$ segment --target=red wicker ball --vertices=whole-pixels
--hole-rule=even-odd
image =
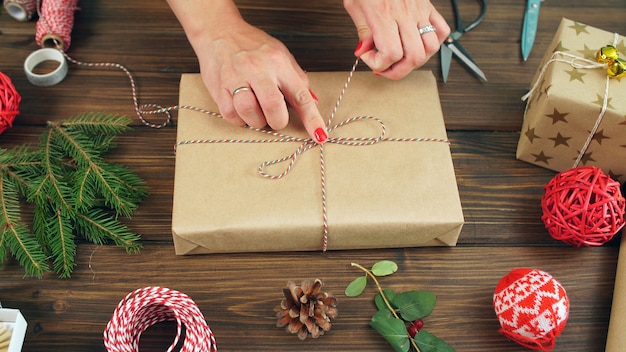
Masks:
[[[521,268],[513,270],[499,281],[494,291],[493,302],[496,314],[501,326],[500,332],[509,339],[527,348],[535,350],[549,351],[553,349],[557,338],[565,327],[569,314],[570,306],[568,297],[562,285],[548,273],[537,269]]]
[[[0,73],[0,134],[12,126],[14,119],[19,113],[19,105],[21,101],[21,97],[15,88],[8,76],[1,72]]]
[[[624,226],[625,200],[620,190],[620,184],[604,173],[599,168],[591,166],[584,166],[575,168],[558,174],[545,186],[542,201],[542,219],[550,235],[554,238],[578,247],[585,246],[600,246],[612,239]]]

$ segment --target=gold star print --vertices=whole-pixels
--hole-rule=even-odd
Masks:
[[[541,138],[541,137],[535,134],[535,128],[531,128],[529,127],[525,133],[526,137],[530,140],[531,143],[533,143],[535,138]]]
[[[600,94],[596,94],[597,96],[597,100],[592,102],[593,103],[598,105],[602,107],[604,103],[604,97],[599,95]],[[611,104],[611,102],[612,98],[608,98],[607,101],[607,107],[611,109],[615,109],[614,108]]]
[[[550,84],[546,86],[544,86],[545,82],[545,80],[542,80],[542,83],[539,89],[539,93],[536,96],[536,102],[539,102],[540,99],[544,94],[547,95],[549,90],[552,86],[552,84]]]
[[[623,120],[620,124],[619,122],[619,125],[626,125],[626,115],[624,115],[624,122]]]
[[[591,155],[594,152],[588,152],[590,153],[585,153],[581,159],[581,163],[584,165],[585,165],[590,161],[595,161],[597,160],[593,159]],[[580,153],[580,151],[577,152]]]
[[[568,121],[564,118],[570,113],[560,113],[555,107],[552,114],[544,115],[547,117],[551,118],[552,120],[553,125],[560,121],[567,123]]]
[[[610,139],[610,137],[606,136],[603,134],[603,130],[599,130],[601,131],[596,132],[593,137],[592,140],[594,140],[598,142],[598,144],[601,144],[604,138],[605,139]],[[592,131],[587,131],[590,132]]]
[[[565,48],[562,43],[562,41],[559,41],[557,44],[556,48],[552,51],[555,52],[560,51],[562,52],[569,51],[569,49]]]
[[[620,178],[624,175],[614,173],[612,170],[609,170],[609,175],[613,180],[617,180],[622,179]]]
[[[574,80],[578,80],[583,83],[585,83],[583,79],[583,76],[587,74],[583,72],[579,72],[577,69],[573,68],[571,71],[565,70],[566,73],[570,75],[570,82]]]
[[[548,139],[555,141],[554,142],[554,146],[555,148],[560,145],[565,145],[563,146],[569,147],[568,140],[572,138],[573,137],[566,137],[560,134],[560,132],[557,132],[557,135],[554,137]]]
[[[549,164],[548,160],[553,158],[546,155],[545,155],[543,151],[542,151],[538,154],[530,154],[535,157],[535,162],[544,162],[545,164]]]
[[[582,53],[585,58],[590,59],[594,59],[595,61],[596,51],[598,51],[590,48],[585,44],[584,45],[584,49],[582,50],[577,50],[581,53]]]
[[[574,25],[567,27],[570,28],[575,29],[577,37],[580,33],[585,33],[589,34],[586,29],[587,25],[581,23],[575,22],[574,21]]]

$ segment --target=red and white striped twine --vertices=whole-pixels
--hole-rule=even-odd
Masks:
[[[108,352],[134,352],[139,350],[139,342],[141,334],[154,324],[166,321],[177,321],[177,332],[175,338],[167,352],[173,351],[181,337],[182,326],[186,327],[181,352],[217,352],[217,348],[215,338],[198,307],[192,299],[184,293],[159,286],[140,288],[128,294],[117,306],[104,332],[104,344]]]
[[[36,33],[35,38],[36,42],[40,47],[49,46],[53,46],[65,51],[69,48],[71,41],[71,34],[74,23],[74,12],[78,9],[77,4],[78,0],[42,0],[39,10],[39,19],[36,24]]]

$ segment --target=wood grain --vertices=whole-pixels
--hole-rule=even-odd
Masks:
[[[600,248],[575,249],[551,239],[542,225],[540,203],[544,186],[555,173],[514,159],[524,107],[520,98],[526,91],[561,17],[626,34],[626,3],[622,0],[551,0],[542,3],[538,34],[529,61],[522,61],[519,46],[524,1],[514,0],[490,1],[485,21],[462,38],[462,43],[486,73],[489,82],[480,84],[454,61],[447,85],[441,82],[437,56],[423,68],[435,71],[449,135],[459,190],[466,221],[457,248],[414,248],[350,251],[212,255],[175,257],[170,229],[174,172],[176,124],[154,131],[136,120],[132,131],[121,136],[109,159],[129,166],[147,181],[151,194],[127,224],[142,237],[142,253],[128,256],[121,248],[80,243],[77,252],[77,267],[71,279],[61,280],[48,274],[42,280],[24,277],[22,268],[11,260],[1,272],[0,299],[4,307],[20,308],[29,323],[23,351],[105,351],[101,335],[116,305],[130,290],[149,285],[162,285],[185,292],[196,301],[216,335],[220,351],[332,350],[337,351],[389,351],[389,345],[366,324],[374,311],[372,303],[373,292],[358,298],[346,298],[342,291],[358,273],[350,265],[351,261],[369,265],[384,258],[397,261],[400,272],[383,280],[383,284],[398,291],[417,289],[433,291],[438,297],[437,306],[425,326],[460,351],[525,351],[499,334],[491,299],[498,280],[514,267],[537,267],[554,275],[567,290],[572,307],[569,323],[557,342],[556,351],[603,351],[611,305],[618,248],[617,239]],[[180,73],[199,71],[194,53],[166,2],[112,0],[83,2],[76,16],[69,55],[84,62],[115,62],[125,65],[137,78],[140,102],[168,106],[177,104]],[[0,15],[0,70],[10,76],[23,99],[15,126],[0,136],[0,147],[7,148],[25,143],[35,144],[46,123],[91,110],[134,116],[128,78],[117,69],[97,69],[71,65],[67,78],[57,86],[46,88],[31,87],[21,70],[25,57],[37,48],[34,39],[35,22],[19,23],[2,11]],[[247,20],[282,40],[307,71],[349,71],[358,39],[353,25],[340,0],[314,2],[239,0],[238,5]],[[301,341],[274,326],[273,306],[280,302],[281,290],[288,280],[323,278],[328,291],[338,295],[340,315],[329,333],[318,340]],[[165,323],[151,328],[141,340],[142,350],[165,350],[174,336],[174,325]],[[467,22],[478,13],[477,1],[460,1]],[[433,1],[452,25],[452,10],[448,1]]]

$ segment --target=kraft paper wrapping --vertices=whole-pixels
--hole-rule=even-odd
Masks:
[[[261,177],[257,170],[262,162],[277,159],[293,153],[300,144],[295,142],[274,143],[208,143],[186,144],[177,146],[172,223],[176,254],[191,254],[229,252],[308,251],[321,250],[323,246],[323,230],[319,147],[315,147],[301,155],[287,176],[277,180]],[[449,144],[441,142],[384,142],[370,146],[349,146],[326,143],[324,152],[327,190],[328,249],[348,249],[421,246],[455,246],[464,221],[451,157]],[[435,79],[431,72],[415,72],[399,82],[377,77],[370,72],[356,72],[341,103],[333,124],[361,115],[373,115],[383,120],[387,128],[387,138],[405,137],[447,138]],[[231,125],[221,119],[191,110],[181,110],[178,119],[177,142],[201,139],[267,139],[267,134]],[[320,113],[329,117],[349,72],[316,72],[308,74],[312,89],[319,99]],[[180,103],[217,111],[198,74],[184,74],[180,86]],[[329,137],[377,137],[380,132],[379,125],[371,121],[357,121],[332,131]],[[294,137],[308,137],[299,120],[291,111],[290,125],[281,132]],[[283,166],[275,166],[275,173],[280,173]]]
[[[554,37],[533,81],[537,83],[537,88],[528,99],[525,115],[517,150],[517,158],[548,169],[561,172],[572,168],[592,131],[601,111],[606,88],[607,77],[605,68],[580,68],[568,62],[549,62],[555,52],[562,52],[595,62],[595,53],[602,47],[614,43],[619,52],[620,57],[626,58],[626,39],[619,35],[616,42],[614,33],[563,18]],[[626,181],[626,145],[624,141],[626,134],[626,80],[610,79],[606,112],[582,156],[578,166],[589,165],[597,166],[617,180],[622,182]],[[567,60],[572,58],[555,53],[555,57]],[[540,73],[545,66],[545,72],[542,77]],[[588,65],[581,61],[577,64]]]
[[[607,338],[606,352],[621,352],[626,351],[626,323],[626,236],[622,235],[622,239],[620,247],[613,297],[611,313]]]

